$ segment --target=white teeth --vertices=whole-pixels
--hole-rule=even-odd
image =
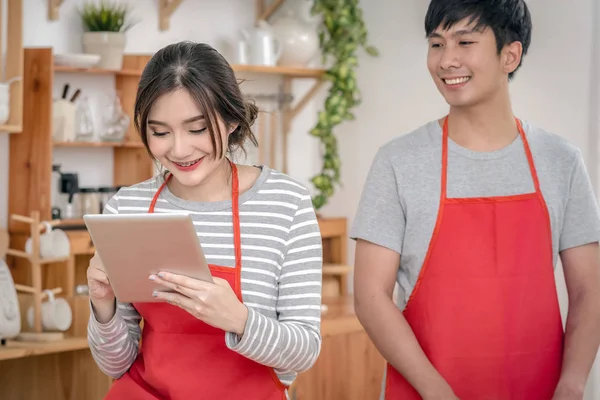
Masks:
[[[175,163],[177,164],[184,167],[193,165],[194,164],[200,160],[198,159],[192,161],[191,162],[183,163]]]
[[[444,79],[444,82],[449,85],[454,85],[466,82],[471,78],[469,77],[460,77],[462,78],[448,79]]]

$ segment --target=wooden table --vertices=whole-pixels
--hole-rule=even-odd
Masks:
[[[354,313],[352,297],[325,298],[323,302],[329,308],[322,316],[321,330],[323,341],[321,353],[314,367],[300,376],[290,390],[291,400],[365,400],[378,399],[385,363],[366,334]],[[40,343],[9,342],[7,346],[0,347],[0,398],[12,399],[45,400],[101,400],[111,384],[111,379],[100,372],[93,360],[89,351],[86,337],[78,336],[56,342]],[[79,328],[79,336],[83,333]]]

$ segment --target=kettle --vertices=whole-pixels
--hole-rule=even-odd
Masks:
[[[241,34],[248,46],[249,52],[249,60],[251,65],[257,65],[276,66],[282,51],[281,43],[274,35],[271,26],[264,20],[258,21],[258,26],[250,30],[246,29],[241,29]]]

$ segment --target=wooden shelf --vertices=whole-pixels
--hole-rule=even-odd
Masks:
[[[280,75],[288,77],[301,78],[312,78],[317,79],[322,77],[325,73],[325,69],[307,68],[284,67],[274,66],[252,65],[244,65],[232,64],[231,67],[236,72],[242,72],[266,74]],[[110,74],[118,76],[141,76],[142,70],[128,69],[118,70],[120,71],[94,68],[84,68],[55,65],[54,72],[75,73],[100,74]]]
[[[0,132],[13,133],[18,133],[22,131],[22,125],[0,125]]]
[[[336,275],[334,276],[342,275],[346,275],[351,271],[351,267],[347,265],[336,264],[330,263],[324,263],[322,268],[323,270],[323,275]]]
[[[83,219],[81,218],[79,219],[62,219],[58,225],[57,223],[57,227],[74,226],[85,225],[85,223]]]
[[[0,346],[0,361],[12,359],[58,353],[62,352],[80,350],[89,348],[87,337],[73,337],[58,341],[46,342],[35,342],[13,341],[7,341],[6,346]]]
[[[60,65],[54,65],[53,69],[55,72],[74,73],[99,74],[103,74],[123,76],[140,76],[142,71],[140,70],[130,70],[126,69],[120,70],[115,70],[95,68],[90,68],[76,67]]]
[[[94,148],[98,147],[105,148],[116,148],[114,147],[123,148],[142,148],[144,147],[143,143],[139,142],[132,141],[126,142],[93,142],[77,141],[72,142],[53,142],[53,147],[64,147],[87,148]]]

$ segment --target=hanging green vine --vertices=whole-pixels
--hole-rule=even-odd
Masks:
[[[364,22],[362,9],[358,6],[359,0],[314,0],[311,14],[322,16],[322,22],[319,26],[319,36],[323,62],[327,62],[330,56],[333,60],[332,64],[325,74],[325,79],[331,81],[331,86],[324,104],[324,110],[319,111],[317,124],[311,129],[310,134],[318,138],[323,146],[323,163],[321,172],[310,180],[318,191],[312,200],[314,206],[317,211],[326,204],[334,192],[334,185],[340,182],[340,169],[341,163],[338,151],[337,139],[332,130],[344,121],[355,119],[351,109],[360,104],[360,92],[357,85],[355,69],[358,65],[357,51],[362,47],[370,56],[378,56],[378,49],[367,44],[367,30]]]

